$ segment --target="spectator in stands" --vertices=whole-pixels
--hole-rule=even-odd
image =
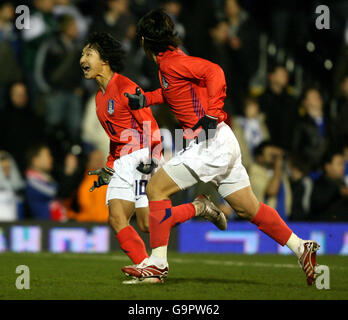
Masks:
[[[223,18],[216,18],[212,17],[209,21],[207,35],[204,41],[206,47],[202,51],[200,56],[213,62],[221,66],[224,71],[226,80],[227,88],[227,96],[224,102],[224,110],[230,114],[235,113],[231,99],[231,96],[234,89],[232,86],[232,78],[233,76],[231,54],[228,46],[229,32],[229,26],[227,20]]]
[[[345,140],[348,136],[348,76],[346,76],[343,80],[340,85],[338,98],[337,101],[337,114],[335,126],[337,134],[337,138],[338,138],[340,143],[344,143]]]
[[[249,97],[245,99],[244,106],[244,116],[238,116],[232,119],[231,125],[239,143],[241,150],[243,164],[248,171],[254,160],[253,156],[255,148],[262,142],[270,139],[268,129],[266,125],[264,115],[260,112],[259,103],[255,98]]]
[[[60,31],[58,35],[49,38],[43,42],[39,49],[36,60],[35,75],[39,89],[43,92],[47,94],[46,101],[46,123],[50,134],[54,134],[58,128],[63,127],[67,132],[66,136],[71,142],[75,143],[79,142],[82,113],[82,97],[83,93],[82,84],[82,76],[79,64],[79,60],[81,52],[81,47],[77,41],[78,32],[76,22],[72,16],[62,16],[59,23]]]
[[[30,28],[21,30],[21,37],[23,42],[22,59],[22,70],[24,74],[24,79],[27,83],[30,96],[33,102],[33,106],[38,113],[43,114],[44,107],[42,101],[40,93],[38,89],[34,75],[35,61],[38,50],[40,46],[47,38],[55,33],[57,29],[57,21],[53,13],[53,9],[55,4],[55,0],[32,0],[33,5],[30,9]]]
[[[231,72],[233,76],[231,85],[233,89],[231,93],[237,109],[240,114],[242,113],[242,100],[248,91],[250,78],[258,70],[259,52],[259,35],[258,30],[247,12],[243,9],[241,7],[238,0],[225,0],[224,5],[224,13],[229,25],[229,43],[231,58],[232,69]]]
[[[97,149],[101,151],[104,155],[105,160],[109,152],[109,140],[96,115],[96,111],[95,94],[88,99],[88,100],[86,105],[82,122],[82,141],[87,144],[89,148],[93,149]]]
[[[342,152],[329,152],[324,158],[323,165],[324,173],[318,180],[314,182],[314,186],[311,201],[311,219],[315,220],[332,221],[348,221],[348,188],[344,183],[344,158]]]
[[[345,166],[344,181],[346,186],[348,186],[348,137],[347,135],[344,143],[343,146],[343,153]]]
[[[293,140],[293,151],[302,154],[309,162],[312,172],[318,169],[322,162],[323,157],[331,142],[333,134],[333,129],[329,119],[324,115],[323,100],[320,92],[317,88],[311,87],[304,91],[302,102],[302,105],[305,111],[305,115],[298,121],[294,131]]]
[[[22,216],[18,205],[22,203],[21,194],[24,189],[24,182],[15,163],[15,162],[9,153],[5,151],[0,150],[0,222],[10,222],[18,220]]]
[[[101,16],[96,15],[91,25],[90,32],[105,32],[110,33],[113,37],[121,42],[122,46],[126,53],[125,62],[125,69],[123,70],[123,74],[137,82],[143,87],[143,81],[138,80],[142,78],[139,74],[139,64],[135,57],[138,49],[138,43],[134,42],[136,35],[136,21],[129,8],[129,0],[106,0],[107,7]],[[155,70],[154,66],[151,67]]]
[[[204,54],[206,46],[207,28],[211,21],[217,17],[221,18],[224,14],[220,3],[224,1],[209,1],[191,0],[189,1],[180,1],[182,4],[182,10],[180,14],[180,21],[182,21],[185,26],[186,33],[185,38],[185,46],[190,54],[190,55],[195,56],[201,56]]]
[[[56,171],[55,178],[58,185],[57,198],[62,201],[66,199],[71,197],[76,191],[81,182],[84,175],[84,167],[85,165],[83,156],[79,157],[69,151],[65,156],[63,162],[62,160],[62,165],[57,164],[55,167]]]
[[[18,59],[19,58],[20,50],[20,43],[19,36],[15,27],[15,22],[14,24],[15,16],[15,9],[13,3],[10,1],[5,1],[0,4],[0,42],[5,42],[6,40],[13,50]]]
[[[9,102],[0,118],[0,147],[8,151],[15,159],[23,175],[26,167],[25,158],[25,153],[27,148],[42,136],[42,127],[43,127],[41,119],[36,116],[29,104],[29,98],[26,85],[22,82],[16,82],[10,87],[9,96]]]
[[[5,1],[0,4],[0,68],[1,72],[0,83],[0,113],[5,107],[5,100],[6,90],[10,84],[16,81],[20,81],[22,77],[22,73],[20,67],[19,52],[20,54],[20,41],[14,25],[15,11],[13,4],[9,1]]]
[[[87,167],[82,181],[77,190],[77,194],[68,201],[68,218],[82,222],[108,222],[108,208],[105,202],[107,188],[104,186],[97,189],[92,193],[89,191],[94,182],[95,178],[92,176],[88,175],[88,171],[95,170],[103,166],[105,162],[105,157],[104,153],[98,150],[95,150],[90,153],[88,157]]]
[[[263,94],[259,98],[261,110],[266,115],[266,123],[270,133],[271,140],[280,147],[286,150],[290,150],[294,127],[295,125],[298,113],[296,106],[296,101],[292,95],[290,94],[288,89],[289,77],[287,69],[281,65],[275,65],[270,68],[268,76],[268,84]]]
[[[226,73],[230,70],[230,53],[228,49],[227,43],[229,38],[229,26],[227,20],[222,18],[220,19],[216,19],[212,18],[209,22],[208,27],[206,46],[205,50],[202,53],[202,57],[220,65]]]
[[[342,83],[347,76],[348,72],[348,20],[346,14],[342,13],[342,15],[345,19],[345,23],[341,27],[336,29],[342,32],[340,38],[341,42],[339,46],[334,65],[333,77],[332,81],[333,85],[333,94],[336,96],[340,95],[341,87]]]
[[[301,155],[297,154],[292,154],[289,158],[287,162],[287,169],[288,177],[290,182],[292,197],[291,214],[290,219],[295,221],[298,220],[307,220],[310,212],[310,204],[313,187],[313,183],[312,179],[308,176],[309,172],[309,168],[305,159]]]
[[[30,21],[30,29],[22,29],[22,35],[24,42],[24,51],[23,58],[24,66],[27,72],[32,73],[34,66],[33,61],[35,61],[35,57],[38,49],[42,42],[50,36],[56,31],[57,27],[57,23],[56,19],[53,14],[53,9],[55,4],[55,0],[33,0],[34,10],[31,10]]]
[[[80,40],[84,40],[86,38],[89,26],[90,20],[90,19],[82,15],[79,9],[73,3],[73,1],[69,0],[55,0],[56,4],[53,10],[54,15],[58,17],[64,16],[68,15],[73,17],[76,22],[78,31],[78,37]]]
[[[53,159],[50,150],[47,146],[40,144],[32,146],[29,150],[27,157],[29,166],[26,175],[26,198],[32,217],[36,219],[46,220],[63,221],[65,220],[65,212],[63,207],[56,199],[57,189],[57,185],[50,174],[53,167]]]
[[[287,220],[290,214],[292,198],[290,184],[284,169],[284,151],[273,144],[272,142],[264,141],[255,150],[255,163],[251,165],[249,172],[249,176],[252,188],[258,200],[263,202],[276,209],[281,217],[286,220]]]
[[[182,8],[180,1],[176,0],[162,0],[162,7],[165,12],[170,16],[173,21],[175,25],[175,30],[178,34],[179,38],[183,41],[184,41],[186,34],[185,26],[181,23],[179,19]]]
[[[134,0],[130,0],[129,3],[130,8],[136,19],[137,20],[138,20],[148,12],[153,9],[158,7],[159,5],[160,0],[150,0],[142,1]]]
[[[308,24],[308,13],[313,10],[314,2],[298,1],[273,1],[268,3],[268,8],[266,10],[269,16],[263,18],[269,26],[270,30],[268,36],[275,45],[278,52],[281,52],[285,55],[289,55],[293,56],[299,48],[304,48],[306,43],[311,36],[311,29]],[[264,4],[260,3],[260,7]]]
[[[103,31],[104,32],[110,33],[113,37],[122,42],[125,50],[129,47],[129,41],[134,39],[136,34],[136,28],[135,24],[136,22],[133,16],[129,10],[129,0],[107,0],[107,8],[102,17],[96,17],[92,23],[91,27],[90,32],[94,31],[99,32]]]

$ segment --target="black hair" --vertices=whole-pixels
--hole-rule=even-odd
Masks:
[[[71,23],[75,21],[75,19],[72,15],[66,14],[62,15],[58,18],[59,27],[59,30],[63,33],[70,24]]]
[[[265,148],[271,146],[275,146],[275,145],[272,141],[268,140],[264,140],[266,141],[261,142],[254,150],[253,154],[255,158],[259,156],[263,155],[263,152]]]
[[[257,104],[260,108],[259,103],[259,102],[258,98],[250,95],[245,95],[247,96],[243,97],[243,110],[245,110],[248,104],[253,103]]]
[[[182,43],[174,29],[174,23],[170,17],[161,9],[154,9],[148,13],[140,19],[137,25],[137,35],[144,38],[144,48],[145,52],[151,52],[157,56],[159,53],[176,48]]]
[[[223,3],[223,7],[225,7],[228,1],[229,0],[224,0]],[[235,0],[236,4],[237,3],[240,7],[241,5],[239,0]]]
[[[320,85],[315,83],[313,84],[309,84],[305,86],[300,95],[298,99],[299,99],[302,108],[304,108],[305,102],[305,101],[307,98],[310,91],[317,91],[319,94],[321,98],[323,106],[322,109],[322,111],[325,115],[327,111],[325,107],[325,101],[326,101],[324,93],[322,90]],[[305,113],[307,114],[307,110]]]
[[[228,23],[228,19],[226,17],[217,15],[213,15],[213,16],[208,19],[210,20],[207,20],[206,25],[207,29],[210,30],[217,28],[221,23]]]
[[[10,6],[15,6],[14,2],[12,1],[7,1],[0,3],[0,10],[2,10],[5,6],[12,5]]]
[[[333,159],[336,155],[340,155],[343,156],[343,150],[341,148],[335,147],[337,148],[331,148],[325,152],[325,153],[322,160],[322,165],[324,168],[326,164],[332,163]]]
[[[26,151],[26,161],[28,166],[30,166],[33,159],[34,158],[39,155],[42,149],[47,148],[49,149],[49,145],[44,142],[37,142],[29,147]]]
[[[99,54],[102,60],[109,63],[111,70],[118,73],[123,70],[124,64],[125,53],[120,42],[113,38],[111,34],[104,32],[94,32],[89,35],[87,46],[96,50]]]
[[[169,3],[177,3],[177,4],[181,5],[181,2],[178,0],[160,0],[159,3],[162,7],[163,6]]]
[[[306,85],[302,92],[300,99],[300,101],[303,101],[307,96],[309,92],[313,90],[318,92],[322,97],[323,98],[322,90],[318,84],[310,84]]]
[[[306,155],[305,155],[301,153],[297,153],[293,152],[295,153],[291,153],[288,158],[288,162],[294,167],[296,168],[304,174],[304,175],[308,175],[310,172],[310,167],[309,162]]]
[[[341,139],[341,145],[342,151],[344,148],[348,148],[348,134],[344,134],[341,138],[340,141]]]
[[[285,65],[280,63],[274,62],[275,63],[270,63],[267,69],[268,69],[268,73],[271,74],[275,72],[278,68],[280,68],[285,69],[288,73],[288,71]]]

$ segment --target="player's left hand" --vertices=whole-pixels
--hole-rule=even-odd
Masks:
[[[193,132],[201,126],[204,131],[208,139],[214,138],[216,130],[218,122],[218,118],[213,116],[207,115],[206,115],[199,119],[199,120],[192,128]]]
[[[98,175],[98,180],[96,181],[94,181],[94,185],[91,187],[89,191],[91,192],[96,188],[98,188],[104,185],[107,185],[110,181],[112,176],[115,172],[112,168],[106,167],[92,171],[90,171],[89,170],[88,175]]]
[[[142,173],[145,174],[150,174],[154,169],[158,167],[158,160],[154,158],[152,158],[151,161],[151,163],[147,164],[143,162],[142,162],[138,165],[136,169]]]
[[[128,98],[129,102],[129,105],[131,109],[132,110],[136,110],[141,109],[145,107],[147,103],[145,95],[143,95],[139,87],[136,88],[136,92],[135,94],[125,93],[123,94]]]

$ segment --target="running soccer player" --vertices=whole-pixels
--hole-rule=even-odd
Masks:
[[[97,175],[98,179],[91,188],[91,193],[94,189],[108,184],[106,203],[109,208],[109,223],[115,232],[121,248],[136,265],[148,258],[144,242],[136,231],[129,223],[135,211],[139,228],[144,232],[148,232],[148,201],[145,191],[146,185],[152,172],[156,170],[162,159],[161,150],[161,136],[159,128],[150,108],[135,110],[130,109],[125,93],[140,90],[134,82],[120,74],[123,64],[124,53],[119,42],[106,33],[92,33],[89,38],[87,44],[83,49],[80,64],[86,79],[95,79],[99,87],[96,97],[96,112],[100,122],[110,139],[110,153],[105,167],[88,173],[92,175]],[[177,216],[177,222],[182,222],[192,217],[186,214],[187,206],[193,209],[197,215],[211,221],[221,228],[226,229],[227,225],[222,213],[217,211],[214,205],[206,199],[197,199],[192,203],[183,205]]]
[[[141,38],[143,48],[147,56],[158,64],[161,87],[153,92],[128,91],[126,95],[131,109],[138,110],[146,106],[167,103],[176,116],[188,136],[196,137],[202,129],[208,141],[198,141],[194,139],[186,149],[178,153],[153,175],[148,184],[146,190],[149,201],[150,212],[149,216],[151,256],[136,266],[128,266],[121,268],[126,275],[141,278],[154,277],[165,278],[168,272],[167,248],[170,231],[173,225],[172,214],[178,208],[172,206],[169,196],[193,185],[199,181],[215,183],[219,193],[241,217],[248,220],[281,245],[287,245],[297,257],[305,273],[308,285],[311,285],[315,278],[316,252],[320,246],[312,240],[301,240],[283,221],[275,209],[258,201],[251,188],[248,175],[242,164],[239,144],[230,127],[225,122],[226,114],[223,109],[226,92],[226,84],[223,70],[217,65],[201,58],[188,56],[178,48],[180,42],[174,31],[174,24],[170,17],[159,8],[150,12],[139,20],[136,31]],[[194,215],[194,211],[187,208],[187,214]]]

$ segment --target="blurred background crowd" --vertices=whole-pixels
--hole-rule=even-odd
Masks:
[[[69,220],[106,222],[108,215],[105,199],[106,187],[88,192],[95,178],[87,176],[87,171],[104,166],[110,142],[96,118],[94,97],[97,90],[95,83],[83,79],[79,64],[81,51],[89,33],[93,31],[106,31],[122,42],[127,55],[124,74],[140,85],[145,91],[159,88],[157,66],[145,57],[136,34],[136,23],[140,17],[153,8],[162,7],[174,20],[177,32],[183,43],[182,50],[191,55],[206,58],[220,65],[225,73],[228,88],[225,110],[228,114],[227,122],[233,129],[240,143],[243,162],[249,173],[252,186],[258,198],[277,209],[285,220],[348,221],[348,1],[254,0],[95,0],[52,0],[8,1],[0,2],[0,221],[14,221],[21,219]],[[173,143],[166,138],[179,126],[166,106],[154,106],[153,110],[163,132],[165,148],[172,148]],[[188,201],[200,191],[211,192],[215,200],[230,218],[235,219],[232,210],[218,196],[211,185],[203,184],[178,195]],[[330,10],[330,30],[317,30],[315,8],[320,4],[327,4]],[[30,29],[18,30],[15,26],[16,6],[26,4],[30,10]]]

